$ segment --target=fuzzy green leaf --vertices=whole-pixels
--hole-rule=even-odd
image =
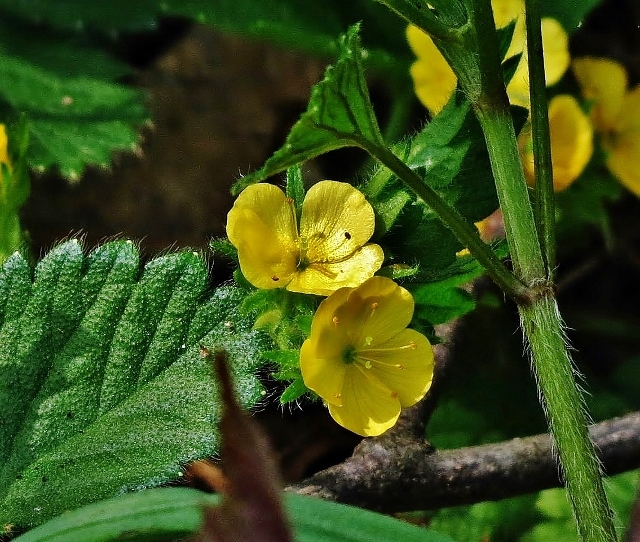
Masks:
[[[348,146],[364,147],[374,145],[384,145],[370,100],[362,65],[363,52],[360,45],[359,34],[359,25],[354,25],[339,40],[339,57],[335,64],[327,69],[324,79],[313,87],[307,110],[293,127],[289,134],[283,147],[277,151],[264,165],[261,169],[243,178],[234,185],[233,192],[238,193],[241,189],[329,151]]]
[[[126,539],[131,541],[170,540],[195,534],[202,524],[203,509],[220,501],[219,496],[206,494],[190,488],[161,488],[97,503],[63,515],[17,538],[16,542],[106,542]],[[290,494],[285,496],[285,505],[294,526],[296,542],[376,542],[382,540],[401,540],[407,542],[453,542],[448,536],[372,512],[353,507],[303,496]]]
[[[70,240],[51,251],[38,265],[33,276],[27,262],[15,253],[0,270],[0,419],[0,524],[34,526],[64,511],[123,492],[161,484],[180,477],[183,463],[217,453],[218,445],[216,426],[218,407],[209,364],[199,353],[200,344],[227,349],[232,360],[240,399],[244,406],[254,405],[263,391],[254,374],[266,344],[264,336],[251,329],[251,320],[237,312],[245,293],[236,287],[221,287],[208,294],[208,269],[201,256],[187,251],[151,260],[140,273],[138,251],[130,241],[109,242],[85,257],[78,242]]]
[[[77,180],[87,165],[92,164],[105,167],[110,163],[113,151],[135,151],[139,138],[137,129],[150,119],[142,104],[140,94],[136,91],[95,78],[79,77],[65,77],[43,69],[18,57],[13,57],[0,53],[0,104],[12,111],[26,114],[29,120],[29,135],[30,145],[28,155],[29,166],[41,171],[57,166],[64,177]]]

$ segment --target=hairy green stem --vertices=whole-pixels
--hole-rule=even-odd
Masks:
[[[508,295],[520,303],[528,303],[531,297],[531,291],[509,271],[495,255],[489,246],[483,242],[475,228],[457,212],[457,210],[448,204],[410,168],[392,152],[387,147],[377,146],[367,146],[366,150],[378,161],[393,172],[404,184],[423,200],[469,250],[485,269],[489,275],[501,288]]]
[[[451,24],[449,33],[433,26],[433,21],[424,19],[425,11],[432,15],[425,2],[410,0],[377,0],[433,36],[434,41],[457,75],[460,87],[471,102],[484,133],[501,206],[515,274],[527,295],[513,296],[518,304],[525,338],[530,349],[532,365],[574,512],[582,539],[589,542],[609,542],[615,540],[615,533],[598,463],[587,430],[587,418],[574,373],[550,279],[550,269],[554,262],[553,215],[553,200],[549,180],[543,180],[537,190],[537,211],[534,215],[519,155],[507,97],[504,86],[490,0],[463,0],[465,23]],[[429,205],[434,206],[432,195],[403,163],[404,169],[388,157],[374,156],[397,175]],[[534,104],[536,132],[548,131],[548,125],[541,124],[541,115],[546,115],[546,103],[539,98],[545,93],[542,69],[539,63],[533,70]],[[541,54],[541,34],[538,10],[533,5],[534,19],[528,23],[532,59]],[[434,209],[458,237],[474,251],[468,229],[457,225],[457,221]],[[534,149],[537,156],[536,169],[550,171],[549,153],[539,141],[540,148]],[[460,2],[454,2],[453,18],[448,18],[446,2],[431,2],[441,13],[442,21],[455,20],[460,14]]]
[[[602,482],[601,473],[588,432],[584,407],[579,389],[576,384],[575,375],[563,331],[563,326],[555,299],[549,296],[540,298],[529,307],[519,306],[521,322],[533,362],[532,366],[542,395],[541,399],[548,421],[565,482],[574,512],[579,532],[583,541],[593,542],[616,541],[616,536],[612,516]]]
[[[500,202],[505,218],[505,228],[517,276],[526,284],[532,286],[539,285],[541,294],[529,305],[519,303],[518,307],[526,340],[530,347],[532,367],[537,377],[538,387],[558,456],[580,534],[584,542],[611,542],[616,539],[610,510],[604,490],[598,462],[587,429],[587,417],[579,388],[574,378],[572,361],[566,344],[561,320],[555,299],[538,233],[539,225],[535,221],[518,153],[514,130],[508,111],[506,92],[495,92],[495,84],[486,81],[486,77],[498,69],[486,69],[496,55],[490,51],[482,59],[486,46],[497,45],[492,18],[487,10],[488,0],[467,0],[478,37],[476,42],[483,45],[478,51],[479,64],[485,77],[483,83],[491,92],[481,91],[480,98],[473,106],[484,132]],[[541,44],[541,30],[539,22],[528,25],[534,43]],[[531,97],[539,114],[542,106],[537,102],[545,91],[543,86]],[[553,199],[542,193],[545,202],[553,215]],[[555,242],[553,238],[543,233],[543,243]],[[542,231],[551,229],[552,225],[547,223]]]
[[[550,137],[543,53],[543,44],[540,30],[541,26],[540,7],[540,0],[525,0],[526,10],[527,50],[531,99],[531,119],[535,177],[534,196],[534,211],[542,250],[547,270],[547,277],[551,278],[554,270],[556,257],[555,228],[555,197],[554,193]]]

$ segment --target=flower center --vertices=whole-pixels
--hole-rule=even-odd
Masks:
[[[346,364],[351,364],[355,362],[357,358],[357,352],[356,348],[352,345],[347,345],[344,349],[342,355],[343,362]]]

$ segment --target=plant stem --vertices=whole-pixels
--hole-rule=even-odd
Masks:
[[[483,266],[489,275],[504,292],[518,302],[527,304],[531,299],[531,291],[509,271],[495,255],[487,244],[483,242],[475,228],[458,213],[456,209],[448,204],[410,168],[392,152],[388,148],[377,145],[365,145],[365,149],[378,161],[393,172],[404,184],[423,200],[468,249],[471,253]]]
[[[496,82],[488,80],[498,73],[499,64],[491,68],[497,48],[497,40],[488,0],[467,0],[474,28],[478,35],[475,41],[482,46],[477,51],[483,79],[480,97],[473,105],[478,119],[484,131],[499,198],[505,219],[505,228],[517,276],[528,286],[539,285],[541,294],[529,305],[518,303],[524,335],[530,347],[532,368],[536,375],[542,403],[547,417],[581,537],[586,542],[611,542],[617,540],[594,449],[587,432],[587,418],[579,389],[574,378],[572,361],[564,338],[564,331],[545,262],[517,148],[513,126],[508,113],[508,102],[503,84],[501,91],[496,92]],[[541,44],[541,30],[539,22],[527,25],[535,43]],[[553,198],[542,194],[543,201],[553,213]],[[554,242],[553,237],[542,236],[544,242]],[[539,100],[539,95],[532,95],[532,102]],[[544,88],[537,88],[538,93],[546,92]],[[547,231],[551,229],[551,223],[544,226]]]
[[[541,246],[547,270],[547,277],[551,278],[555,266],[556,252],[555,245],[555,203],[549,126],[542,39],[540,30],[541,24],[539,0],[525,0],[526,14],[527,50],[531,99],[531,119],[535,177],[534,196],[534,212]]]
[[[540,298],[529,307],[519,306],[521,324],[531,352],[533,368],[542,397],[542,402],[550,428],[581,538],[587,542],[616,541],[616,535],[612,520],[612,515],[603,486],[599,465],[588,433],[584,408],[580,392],[576,384],[572,361],[568,352],[562,323],[555,299],[549,296]]]

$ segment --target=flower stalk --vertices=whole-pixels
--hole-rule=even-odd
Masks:
[[[549,122],[547,101],[542,38],[540,30],[541,22],[539,0],[525,0],[526,12],[526,29],[530,92],[532,96],[530,112],[531,118],[535,178],[534,193],[534,213],[539,232],[540,242],[547,269],[547,277],[552,277],[555,264],[555,232],[554,191]]]
[[[587,430],[587,418],[564,335],[564,330],[553,291],[551,272],[554,264],[553,205],[549,144],[539,133],[548,130],[542,61],[534,63],[530,77],[532,84],[531,100],[537,141],[535,149],[537,175],[546,175],[536,190],[536,210],[534,214],[520,160],[501,69],[491,4],[489,0],[462,0],[467,18],[466,24],[455,27],[455,39],[448,41],[444,35],[432,35],[433,40],[456,74],[460,87],[470,101],[484,133],[502,211],[515,275],[530,293],[515,297],[536,380],[582,541],[616,541],[615,533],[596,455]],[[531,60],[541,57],[541,31],[538,7],[534,1],[527,26]],[[413,3],[406,0],[379,0],[426,32],[431,30],[410,16]]]

